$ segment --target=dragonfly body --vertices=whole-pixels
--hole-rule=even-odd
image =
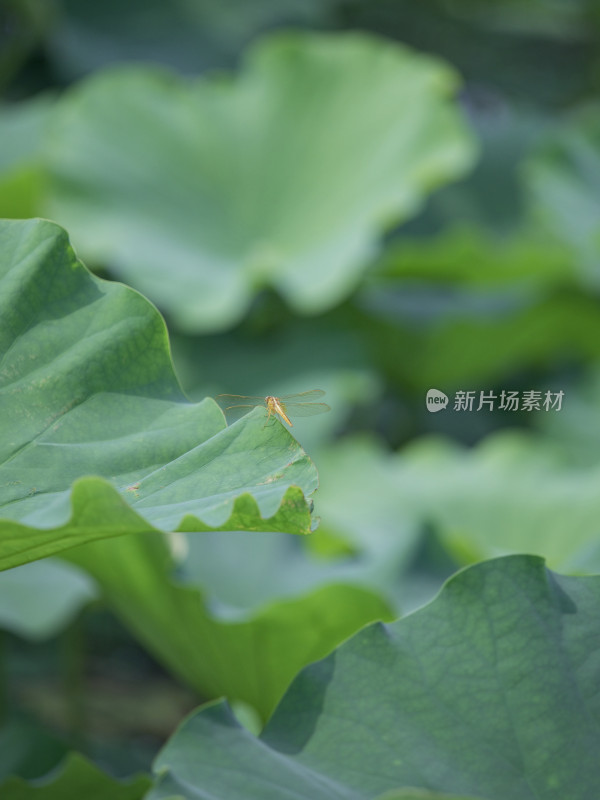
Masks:
[[[267,424],[272,414],[278,414],[290,427],[294,426],[285,412],[285,406],[281,400],[274,396],[267,396],[265,399],[269,415],[268,413]]]
[[[270,395],[264,397],[222,394],[217,398],[225,403],[230,403],[225,407],[225,411],[232,409],[251,409],[261,405],[267,408],[268,414],[266,425],[269,421],[272,414],[277,416],[293,428],[290,416],[311,416],[329,411],[330,407],[326,403],[312,401],[323,396],[325,392],[319,389],[315,389],[300,393],[278,397]]]

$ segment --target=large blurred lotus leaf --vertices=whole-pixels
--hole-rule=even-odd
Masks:
[[[297,800],[368,800],[402,786],[478,796],[491,800],[591,800],[600,782],[600,762],[596,756],[600,745],[598,683],[600,676],[597,622],[600,611],[600,578],[565,578],[545,570],[542,560],[531,556],[514,556],[480,564],[455,575],[431,604],[393,624],[368,626],[324,660],[305,669],[294,682],[258,739],[240,727],[223,703],[213,705],[187,718],[154,762],[159,778],[148,800],[177,797],[189,800],[225,797],[229,800],[279,800],[286,795]]]
[[[305,665],[329,653],[342,641],[370,622],[395,617],[379,593],[353,585],[341,571],[338,575],[322,571],[311,575],[309,564],[296,570],[296,584],[283,590],[277,575],[271,575],[268,568],[261,573],[252,566],[253,549],[242,546],[238,552],[239,536],[224,533],[224,539],[231,535],[233,540],[224,544],[229,551],[228,569],[219,573],[230,585],[243,580],[246,569],[263,585],[261,594],[236,609],[221,602],[226,586],[215,604],[212,600],[214,596],[194,586],[181,584],[173,576],[172,558],[162,535],[131,536],[108,542],[95,542],[70,551],[65,557],[86,569],[99,583],[109,604],[145,646],[176,675],[192,686],[206,699],[226,695],[230,701],[242,701],[257,710],[262,720],[266,720],[293,678]]]
[[[418,209],[428,192],[465,171],[474,159],[474,146],[452,98],[458,84],[455,73],[439,61],[361,34],[325,35],[291,33],[266,40],[250,51],[240,76],[187,82],[156,68],[119,68],[98,74],[67,94],[59,106],[46,150],[50,177],[46,213],[67,226],[84,258],[105,263],[153,299],[187,330],[224,329],[242,316],[257,289],[275,286],[296,311],[315,312],[334,306],[353,289],[385,227],[403,221]]]
[[[564,123],[528,163],[525,176],[532,195],[533,207],[552,236],[568,244],[577,256],[577,262],[584,279],[597,289],[600,285],[600,106],[596,105],[588,108]]]
[[[94,539],[153,530],[274,530],[299,533],[311,530],[308,496],[317,486],[316,470],[294,439],[278,423],[265,426],[265,416],[259,409],[228,428],[221,411],[211,399],[195,405],[187,402],[174,378],[164,323],[153,307],[140,295],[124,286],[95,279],[75,257],[63,230],[46,221],[14,222],[0,223],[0,416],[4,427],[0,447],[0,503],[5,518],[0,524],[0,569],[14,566]]]
[[[55,559],[44,559],[7,570],[0,574],[0,628],[5,629],[24,637],[36,640],[52,637],[69,624],[82,607],[95,598],[97,594],[93,581],[81,571]]]
[[[84,800],[141,800],[152,783],[146,776],[140,775],[125,782],[116,780],[107,775],[86,759],[76,753],[71,753],[58,772],[32,783],[14,775],[10,777],[0,785],[0,795],[3,800]]]

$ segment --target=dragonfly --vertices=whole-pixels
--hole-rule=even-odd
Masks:
[[[330,406],[322,402],[314,402],[326,394],[321,388],[307,391],[278,397],[269,395],[265,397],[227,394],[218,395],[218,401],[230,404],[225,407],[225,411],[232,409],[251,409],[262,405],[268,410],[268,416],[265,425],[269,422],[271,415],[278,416],[291,427],[294,427],[289,417],[306,417],[324,413],[330,410]]]

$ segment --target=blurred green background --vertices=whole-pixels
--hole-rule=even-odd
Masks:
[[[332,412],[295,423],[293,433],[318,466],[321,484],[314,503],[322,525],[311,538],[189,536],[178,579],[200,587],[214,609],[248,611],[327,581],[345,581],[377,593],[400,615],[425,603],[458,567],[511,551],[541,554],[559,571],[585,574],[599,569],[600,317],[600,8],[593,0],[430,0],[416,4],[398,0],[201,0],[106,2],[87,0],[5,0],[0,6],[0,216],[17,218],[43,215],[65,226],[81,259],[100,276],[129,283],[155,303],[167,320],[176,370],[186,394],[194,400],[224,392],[261,396],[324,388]],[[175,679],[133,634],[88,573],[62,560],[48,560],[0,574],[0,652],[3,720],[0,775],[42,776],[73,745],[118,776],[144,768],[185,713],[203,699]],[[564,391],[561,410],[453,410],[453,396],[458,391]],[[430,387],[450,396],[449,408],[433,415],[424,401]]]

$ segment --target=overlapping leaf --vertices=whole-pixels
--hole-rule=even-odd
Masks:
[[[230,800],[281,800],[285,796],[310,800],[369,800],[403,786],[496,800],[590,800],[600,780],[600,765],[596,756],[600,741],[599,705],[600,653],[596,633],[600,602],[599,578],[565,578],[547,571],[539,558],[515,555],[477,565],[453,577],[432,604],[389,626],[373,625],[358,634],[328,658],[307,668],[294,682],[259,739],[240,728],[224,704],[215,704],[186,719],[154,764],[160,779],[148,797],[154,800],[176,796],[191,800],[225,796]]]
[[[164,323],[145,299],[126,287],[94,279],[74,256],[63,230],[48,221],[2,222],[0,233],[1,270],[0,285],[0,407],[2,422],[0,445],[0,503],[3,518],[0,529],[0,567],[6,568],[97,538],[157,529],[214,530],[278,530],[297,533],[310,531],[310,513],[306,498],[316,487],[316,470],[298,445],[278,423],[266,426],[260,410],[229,428],[213,400],[191,405],[181,394],[172,370]]]

